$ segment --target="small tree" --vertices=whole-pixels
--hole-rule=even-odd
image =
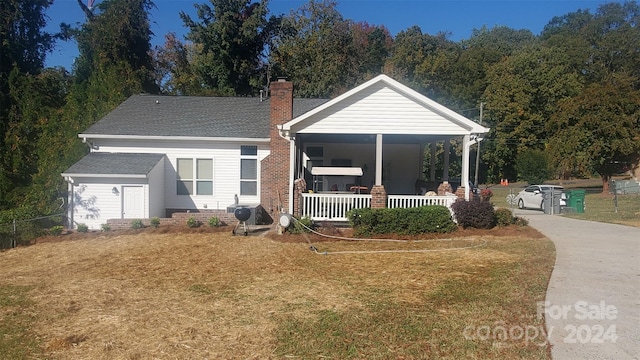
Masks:
[[[545,153],[540,150],[533,150],[529,149],[519,153],[516,159],[516,169],[518,174],[518,178],[525,181],[530,184],[538,184],[542,183],[550,177],[550,172],[548,168],[547,159]]]

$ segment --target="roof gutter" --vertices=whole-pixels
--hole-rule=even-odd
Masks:
[[[78,137],[84,140],[82,141],[87,143],[88,139],[103,139],[126,140],[167,140],[190,141],[204,141],[227,142],[247,142],[270,143],[270,138],[251,138],[229,137],[208,137],[186,136],[154,136],[132,135],[118,135],[96,134],[79,134]]]
[[[138,179],[145,179],[149,177],[144,174],[103,174],[93,173],[95,174],[87,173],[63,173],[60,175],[68,179],[71,178],[93,177],[108,178],[117,178]]]

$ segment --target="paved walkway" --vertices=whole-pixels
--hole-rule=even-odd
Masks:
[[[547,291],[545,307],[540,306],[539,311],[545,313],[547,330],[552,348],[552,358],[556,360],[582,359],[640,359],[640,228],[571,219],[556,215],[547,215],[539,211],[516,210],[515,214],[528,219],[530,224],[554,242],[556,249],[556,261]]]

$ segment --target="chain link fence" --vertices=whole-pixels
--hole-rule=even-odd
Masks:
[[[66,221],[66,217],[64,213],[50,215],[27,219],[15,219],[9,222],[0,223],[0,249],[4,249],[13,248],[19,245],[29,244],[31,240],[48,233],[50,229],[57,227],[61,230]]]

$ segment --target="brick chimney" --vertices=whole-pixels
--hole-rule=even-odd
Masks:
[[[289,176],[290,172],[289,159],[289,141],[280,136],[277,126],[285,123],[289,121],[293,118],[293,83],[279,78],[277,82],[272,82],[270,88],[270,155],[265,158],[262,162],[261,173],[261,204],[269,213],[276,222],[279,217],[280,209],[288,210],[288,203],[289,193],[293,185],[289,185]]]

